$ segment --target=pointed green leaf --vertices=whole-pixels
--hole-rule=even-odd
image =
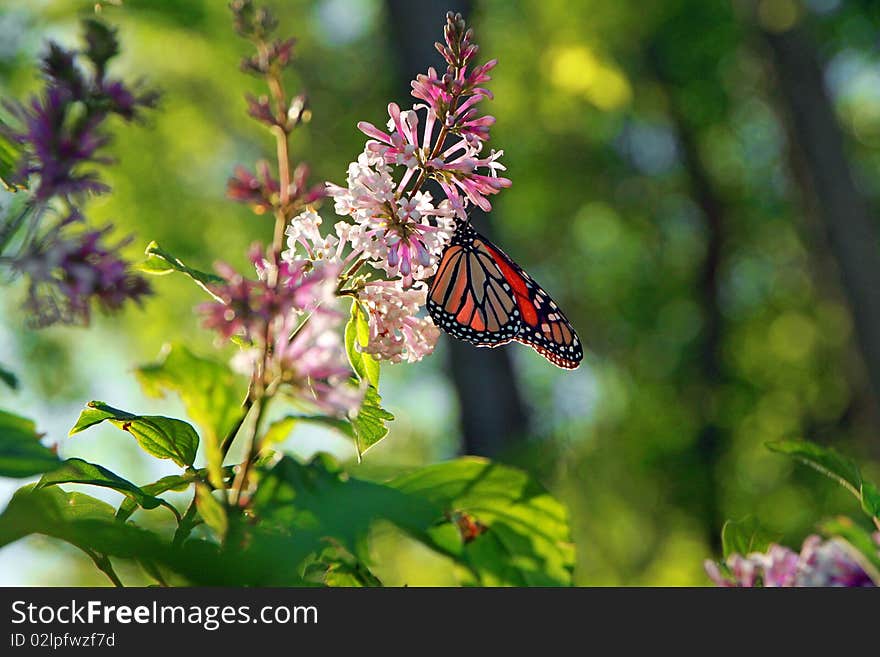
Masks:
[[[145,485],[139,488],[143,493],[149,496],[157,496],[168,491],[182,491],[198,479],[199,471],[190,470],[181,475],[170,475],[162,478],[154,483]],[[116,518],[123,521],[128,519],[138,507],[138,503],[131,498],[127,497],[120,505],[119,509],[116,512]]]
[[[153,509],[160,505],[164,506],[177,515],[176,509],[165,501],[146,492],[139,487],[102,466],[77,458],[71,458],[63,462],[59,468],[45,474],[36,485],[37,489],[64,483],[74,483],[92,485],[109,488],[122,493],[134,503],[146,509]]]
[[[205,455],[212,483],[215,488],[222,488],[222,455],[220,447],[225,437],[241,421],[243,413],[242,400],[246,392],[242,378],[236,374],[225,364],[195,355],[184,346],[178,344],[165,346],[161,359],[157,363],[141,366],[137,371],[137,376],[146,394],[159,398],[167,391],[173,391],[178,394],[185,406],[187,414],[201,428],[204,441]]]
[[[211,291],[210,286],[225,283],[224,279],[216,275],[200,271],[190,267],[153,241],[147,247],[145,251],[147,259],[136,267],[142,272],[154,275],[166,275],[176,271],[184,274],[193,280],[198,285],[215,299],[220,299]]]
[[[170,459],[182,467],[191,466],[195,458],[199,442],[199,438],[193,427],[184,421],[160,416],[140,416],[116,409],[100,401],[91,401],[82,412],[74,427],[70,431],[71,436],[106,420],[132,435],[144,451],[160,459]]]
[[[381,397],[374,387],[368,386],[361,406],[356,416],[350,420],[354,435],[359,457],[386,436],[389,430],[386,423],[394,420],[394,415],[381,407]]]
[[[861,484],[861,476],[858,468],[854,462],[831,449],[806,441],[779,441],[766,444],[771,451],[791,456],[796,459],[835,480],[858,497]]]
[[[351,365],[360,380],[364,380],[374,387],[378,389],[380,372],[379,362],[370,354],[363,351],[369,342],[369,319],[367,313],[355,299],[352,303],[350,318],[345,329],[345,339],[346,351]]]
[[[57,467],[61,462],[56,453],[40,442],[41,435],[36,430],[36,426],[34,422],[20,416],[0,410],[0,476],[9,477],[25,477],[42,473]]]
[[[854,462],[830,448],[825,447],[806,441],[780,441],[768,443],[767,447],[772,451],[788,455],[793,457],[836,481],[850,492],[859,500],[862,510],[870,516],[875,517],[880,517],[880,492],[876,486],[870,482],[864,481],[859,468]]]

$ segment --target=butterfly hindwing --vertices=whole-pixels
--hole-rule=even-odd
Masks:
[[[429,294],[428,309],[435,323],[453,336],[479,346],[497,346],[515,340],[531,347],[557,366],[568,369],[577,368],[583,356],[582,346],[570,322],[543,288],[499,248],[475,231],[468,222],[461,222],[443,256]]]

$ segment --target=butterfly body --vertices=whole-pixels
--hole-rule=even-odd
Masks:
[[[544,289],[499,248],[477,232],[467,220],[458,223],[456,230],[442,257],[428,295],[428,310],[435,324],[454,337],[482,347],[494,347],[514,341],[528,345],[557,366],[568,369],[577,368],[583,356],[582,345],[569,321]]]

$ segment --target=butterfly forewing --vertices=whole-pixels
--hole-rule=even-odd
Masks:
[[[464,224],[469,230],[459,228],[443,255],[428,296],[428,310],[435,323],[454,337],[479,346],[495,346],[509,342],[517,336],[520,328],[519,309],[510,295],[508,283],[496,263],[491,252],[487,250],[469,224]]]
[[[583,357],[582,347],[572,326],[557,305],[539,285],[501,250],[474,230],[468,222],[461,222],[443,256],[429,294],[428,309],[435,323],[453,336],[479,346],[496,346],[515,340],[527,345],[558,366],[569,369],[576,368]]]

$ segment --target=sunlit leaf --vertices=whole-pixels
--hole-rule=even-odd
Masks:
[[[193,427],[184,421],[160,416],[140,416],[116,409],[100,401],[91,401],[82,412],[75,425],[70,431],[71,436],[106,420],[132,435],[144,451],[160,459],[170,459],[182,467],[191,466],[195,458],[199,442],[199,438]]]
[[[224,279],[216,275],[197,270],[189,266],[153,241],[145,249],[146,260],[138,264],[137,268],[142,272],[154,275],[166,275],[173,272],[179,272],[186,275],[215,299],[220,300],[211,290],[209,286],[224,283]]]
[[[195,481],[198,479],[200,472],[191,470],[179,475],[171,475],[164,477],[153,483],[139,487],[146,495],[157,496],[168,491],[183,491]],[[127,520],[137,508],[138,504],[130,498],[126,498],[120,505],[119,509],[115,513],[118,520]]]
[[[345,345],[350,364],[360,380],[365,380],[372,386],[378,389],[380,373],[379,363],[374,356],[362,350],[369,343],[369,320],[367,314],[356,300],[352,302],[350,317],[345,329]]]
[[[37,489],[64,483],[73,483],[93,485],[112,489],[122,493],[134,503],[146,509],[153,509],[160,505],[164,506],[176,514],[176,509],[165,501],[145,491],[131,482],[119,476],[102,466],[77,458],[72,458],[64,461],[59,468],[45,474],[36,485]]]
[[[146,394],[153,396],[162,396],[165,391],[173,391],[178,394],[185,406],[187,414],[201,428],[204,441],[205,453],[212,484],[218,488],[222,486],[222,455],[220,447],[226,435],[240,423],[243,415],[242,400],[245,394],[245,386],[240,376],[236,375],[226,364],[195,355],[183,345],[167,345],[159,362],[137,368],[137,376]]]
[[[479,522],[484,528],[468,541],[461,530],[453,543],[450,531],[432,532],[432,541],[445,552],[458,555],[472,570],[483,585],[563,586],[571,584],[574,556],[567,512],[564,507],[523,471],[483,459],[469,457],[426,467],[393,480],[388,484],[413,498],[420,498],[442,507],[446,519],[455,519],[457,514],[467,514],[471,522]]]
[[[0,410],[0,476],[9,477],[25,477],[45,472],[56,468],[61,462],[56,453],[40,442],[41,435],[36,430],[36,426],[33,421],[5,411]]]
[[[386,436],[389,430],[386,422],[394,421],[394,415],[381,407],[381,397],[375,388],[368,386],[360,408],[356,416],[350,420],[354,435],[359,457]]]
[[[213,496],[210,488],[202,483],[196,486],[196,504],[199,514],[206,525],[212,529],[221,541],[225,538],[229,526],[226,511],[222,504]]]

